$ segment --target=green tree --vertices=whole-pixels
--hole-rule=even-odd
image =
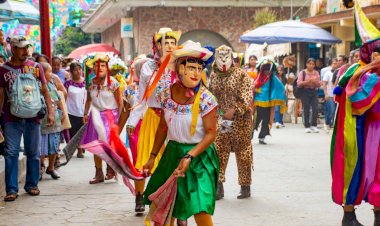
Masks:
[[[260,26],[278,21],[278,19],[279,19],[276,11],[272,10],[267,7],[264,8],[259,10],[258,9],[255,13],[254,19],[253,28],[256,28]]]
[[[91,44],[91,34],[87,34],[83,32],[80,28],[76,27],[66,27],[62,34],[62,36],[56,41],[55,46],[55,54],[61,54],[65,56],[66,56],[72,51],[75,49],[84,45]],[[99,44],[100,40],[100,34],[94,34],[94,42]]]

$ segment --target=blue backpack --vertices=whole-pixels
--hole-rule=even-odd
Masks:
[[[15,80],[11,88],[11,93],[7,93],[10,104],[10,110],[11,114],[17,117],[22,118],[31,118],[36,117],[38,113],[42,108],[42,104],[41,99],[42,97],[40,89],[40,83],[35,77],[32,73],[21,73],[14,69],[6,65],[1,66],[13,72],[17,75]],[[37,62],[34,66],[35,67],[37,66]]]

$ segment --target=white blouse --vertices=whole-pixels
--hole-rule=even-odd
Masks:
[[[155,96],[156,93],[160,93],[162,90],[158,87],[164,87],[159,85],[156,88],[156,89],[148,99],[149,100],[143,100],[143,96],[145,92],[146,88],[147,88],[152,84],[147,84],[153,81],[152,77],[156,75],[156,70],[158,70],[156,62],[153,60],[149,60],[143,64],[142,68],[141,68],[139,84],[138,89],[138,99],[139,103],[131,112],[127,122],[128,126],[136,127],[139,121],[139,120],[143,118],[148,107],[155,108],[159,108],[161,107]],[[161,78],[158,84],[164,83],[166,84],[171,82],[171,74],[167,68]]]
[[[165,114],[165,119],[167,123],[168,129],[167,139],[175,141],[180,143],[191,144],[199,143],[203,138],[205,136],[205,132],[203,123],[202,118],[212,111],[218,105],[215,96],[209,91],[204,87],[200,90],[201,94],[199,113],[196,128],[195,133],[192,137],[190,131],[192,119],[192,108],[193,104],[182,105],[174,101],[171,96],[171,86],[162,91],[157,97],[160,102]]]
[[[100,85],[100,89],[98,91],[98,85],[93,83],[93,79],[91,82],[90,87],[90,94],[92,101],[92,105],[93,105],[99,109],[99,111],[103,111],[109,109],[116,109],[119,107],[118,106],[114,93],[119,87],[119,84],[115,78],[111,77],[111,83],[108,87],[107,84],[107,79],[105,80],[103,85]]]

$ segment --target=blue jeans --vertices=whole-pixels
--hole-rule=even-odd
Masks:
[[[276,105],[275,108],[275,114],[274,118],[275,122],[277,122],[281,124],[281,125],[285,124],[283,122],[283,114],[280,113],[280,106]]]
[[[24,148],[25,154],[27,158],[26,169],[26,180],[24,188],[26,192],[27,191],[32,188],[36,188],[38,186],[40,165],[40,155],[39,151],[40,137],[40,124],[32,119],[30,120],[25,119],[19,121],[9,122],[5,123],[4,127],[5,149],[4,153],[5,163],[5,173],[6,193],[18,193],[18,160],[19,156],[21,139],[22,135],[24,140]]]
[[[334,122],[335,108],[335,104],[333,100],[333,97],[330,97],[328,101],[325,101],[325,124],[331,126],[329,127],[333,127]]]

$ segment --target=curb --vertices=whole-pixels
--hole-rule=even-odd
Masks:
[[[18,164],[18,179],[19,183],[23,182],[25,180],[26,168],[26,158],[21,151],[20,154]],[[1,197],[5,196],[6,192],[5,191],[5,165],[4,156],[0,156],[0,195]]]

